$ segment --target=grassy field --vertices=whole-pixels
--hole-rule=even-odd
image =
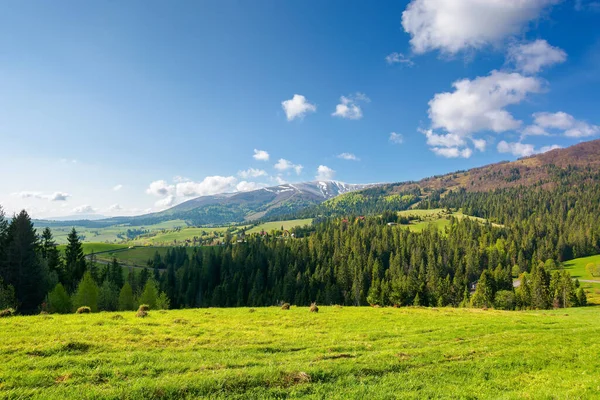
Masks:
[[[85,254],[116,251],[129,248],[127,244],[119,244],[99,243],[83,242],[82,247]],[[63,252],[67,245],[59,245],[58,247],[59,251]]]
[[[563,265],[564,269],[571,273],[571,277],[579,279],[582,287],[587,290],[588,300],[591,303],[600,304],[600,277],[592,277],[585,268],[588,263],[600,263],[600,255],[587,257],[580,258],[565,262]],[[590,280],[597,281],[597,283],[591,282],[583,282],[582,280]]]
[[[411,231],[420,232],[428,226],[433,225],[438,229],[443,229],[450,224],[450,216],[458,219],[465,218],[469,218],[485,224],[486,219],[466,215],[459,211],[448,214],[444,209],[428,209],[426,210],[416,209],[407,210],[398,212],[398,215],[409,217],[417,217],[421,220],[412,220],[409,225],[400,226],[404,227],[408,227]]]
[[[0,398],[80,399],[85,398],[134,399],[227,398],[276,398],[353,399],[494,398],[575,399],[600,397],[600,341],[600,309],[594,307],[538,312],[508,312],[461,309],[321,307],[318,314],[308,312],[308,308],[293,308],[288,312],[276,308],[206,309],[154,311],[145,319],[136,318],[133,312],[0,318]]]
[[[125,236],[128,229],[143,229],[153,232],[180,227],[185,227],[188,225],[182,220],[173,220],[157,224],[145,226],[140,226],[118,225],[101,228],[89,228],[78,226],[74,226],[80,236],[84,237],[84,242],[105,242],[114,243],[121,242]],[[51,228],[55,241],[59,244],[66,244],[68,235],[73,227],[57,227]],[[43,228],[43,224],[36,227],[40,233]]]
[[[264,230],[267,233],[273,230],[280,230],[282,226],[286,230],[299,226],[312,225],[312,219],[297,219],[295,220],[280,221],[268,222],[264,223],[252,228],[247,231],[247,234],[258,233]]]
[[[112,253],[98,254],[96,259],[103,261],[111,261],[114,256],[120,263],[127,265],[146,266],[148,260],[152,259],[157,251],[162,256],[164,256],[168,250],[174,247],[148,246],[146,247],[137,247]],[[189,255],[194,251],[194,247],[188,247],[187,251]]]

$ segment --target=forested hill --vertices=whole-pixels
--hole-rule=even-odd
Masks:
[[[388,184],[346,194],[330,199],[319,205],[302,210],[288,217],[331,216],[339,216],[351,214],[364,215],[375,215],[387,210],[394,211],[412,208],[431,208],[432,203],[438,204],[450,192],[464,191],[468,193],[496,191],[506,189],[522,187],[549,189],[554,189],[560,184],[569,184],[568,177],[585,171],[589,172],[600,171],[600,139],[581,143],[564,149],[558,149],[510,162],[502,162],[464,171],[458,171],[417,181]],[[586,179],[597,179],[592,175]]]

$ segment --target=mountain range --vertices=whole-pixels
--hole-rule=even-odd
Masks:
[[[220,194],[195,198],[160,212],[131,217],[117,217],[91,221],[77,221],[77,225],[96,226],[100,227],[118,224],[149,225],[165,221],[180,219],[193,226],[239,223],[265,219],[312,217],[319,215],[367,214],[385,211],[406,209],[424,201],[439,198],[445,191],[460,189],[473,192],[479,192],[511,187],[540,185],[550,189],[554,183],[557,171],[566,171],[570,168],[584,168],[600,170],[600,140],[594,140],[509,162],[503,162],[408,182],[373,184],[350,184],[337,181],[319,181],[299,183],[288,183],[246,192]],[[56,226],[75,223],[73,221],[54,221],[46,225]]]

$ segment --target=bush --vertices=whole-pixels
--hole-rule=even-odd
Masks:
[[[514,310],[516,305],[516,299],[515,295],[513,291],[506,290],[502,290],[497,292],[495,296],[495,300],[494,304],[495,308],[502,310]]]
[[[16,300],[15,293],[13,286],[9,285],[4,285],[1,276],[0,279],[0,309],[4,309],[15,308],[17,304]]]
[[[290,308],[290,304],[288,303],[284,303],[281,307],[282,310],[289,310]]]
[[[87,306],[81,306],[83,307],[79,307],[76,311],[77,314],[88,314],[92,312],[91,308]]]
[[[14,316],[15,312],[15,310],[11,308],[8,308],[1,311],[0,312],[0,318],[7,317],[9,317]]]
[[[147,304],[143,304],[139,306],[138,311],[143,311],[148,312],[150,310],[150,306]]]
[[[313,312],[318,313],[319,310],[317,304],[313,302],[310,307],[310,312]]]
[[[141,310],[141,309],[136,313],[136,317],[143,318],[147,317],[148,316],[148,312],[144,310]]]

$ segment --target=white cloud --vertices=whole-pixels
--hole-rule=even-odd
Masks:
[[[254,153],[253,157],[255,160],[262,161],[268,161],[269,159],[269,153],[266,151],[262,150],[254,149]]]
[[[122,207],[118,204],[114,204],[108,207],[108,211],[118,211],[122,210]]]
[[[453,54],[466,49],[479,49],[491,44],[500,43],[503,39],[520,33],[529,21],[536,19],[546,6],[556,3],[560,0],[412,0],[402,15],[402,25],[405,31],[411,35],[410,43],[415,53],[423,53],[433,50],[439,50],[444,53]]]
[[[170,185],[164,180],[159,180],[152,182],[146,190],[146,193],[159,197],[162,197],[170,195],[174,193],[175,189],[175,185]]]
[[[405,64],[409,66],[413,66],[414,64],[412,60],[404,55],[404,54],[396,52],[393,52],[385,57],[386,62],[391,65],[392,64]]]
[[[550,112],[541,112],[533,114],[535,124],[527,128],[528,131],[536,130],[543,131],[546,129],[560,130],[564,136],[576,138],[593,136],[599,134],[600,134],[600,126],[596,125],[592,125],[584,121],[578,120],[571,115],[564,112],[548,113]]]
[[[469,136],[475,132],[489,130],[496,132],[501,132],[516,129],[522,124],[517,120],[504,108],[510,105],[517,104],[523,101],[529,93],[540,93],[543,89],[543,81],[537,78],[524,76],[517,73],[507,73],[494,70],[488,76],[478,77],[473,80],[465,79],[453,82],[454,92],[437,93],[429,103],[429,115],[434,129],[442,128],[451,133],[455,133],[462,136]]]
[[[237,183],[237,179],[232,176],[225,177],[221,176],[209,176],[198,182],[191,181],[176,183],[176,192],[177,196],[185,197],[200,196],[212,195],[220,193],[235,191],[235,186]]]
[[[462,147],[466,145],[466,142],[463,137],[457,134],[450,133],[444,135],[436,134],[431,130],[421,130],[422,133],[426,135],[427,141],[427,145],[435,147]]]
[[[246,179],[250,177],[255,177],[266,176],[267,172],[263,170],[259,169],[249,168],[248,170],[240,171],[238,171],[238,175],[242,178]]]
[[[324,165],[320,165],[317,169],[317,174],[315,177],[316,180],[331,180],[334,178],[335,174],[336,171]]]
[[[516,69],[528,74],[533,74],[537,73],[547,66],[564,62],[567,58],[566,52],[560,48],[549,45],[547,41],[539,39],[532,42],[515,45],[509,47],[507,56],[508,60],[515,64]]]
[[[527,136],[548,136],[550,135],[545,129],[540,126],[536,125],[528,125],[521,131],[522,137],[523,138]]]
[[[471,141],[472,141],[475,148],[480,151],[483,152],[485,151],[487,143],[486,140],[482,139],[476,139],[472,138]]]
[[[359,103],[364,102],[370,102],[370,99],[362,93],[358,92],[354,95],[348,96],[349,97],[343,96],[340,97],[340,104],[337,105],[335,112],[331,114],[334,116],[354,120],[361,119],[363,115],[361,107],[360,108]]]
[[[95,209],[89,205],[82,205],[73,209],[73,212],[79,214],[88,214],[95,213],[96,211],[96,209]]]
[[[349,153],[345,152],[338,155],[337,154],[337,158],[354,161],[360,161],[360,160],[357,156],[352,153]]]
[[[391,132],[389,136],[389,140],[391,143],[398,144],[402,144],[404,140],[403,135],[395,132]]]
[[[294,94],[293,98],[282,102],[282,106],[286,114],[287,120],[291,121],[297,118],[303,118],[307,113],[316,111],[316,105],[310,104],[304,95]]]
[[[470,148],[460,149],[456,147],[434,147],[430,149],[437,155],[448,158],[456,158],[460,157],[464,158],[468,158],[472,155],[472,151]]]
[[[280,171],[285,171],[290,169],[294,169],[297,175],[301,175],[300,174],[303,168],[303,166],[298,164],[294,164],[291,162],[287,160],[283,159],[279,159],[277,163],[274,166],[274,168]]]
[[[23,192],[12,193],[11,195],[25,199],[30,198],[52,201],[66,201],[71,195],[67,193],[61,192],[55,192],[51,194],[44,194],[40,192],[30,191],[21,191]]]
[[[271,180],[275,182],[279,185],[282,185],[287,183],[287,181],[280,175],[278,175],[274,177],[271,177]]]
[[[167,208],[172,206],[174,205],[176,201],[176,197],[173,195],[169,195],[164,198],[155,202],[155,206],[161,209]]]
[[[563,148],[559,145],[555,145],[557,144],[554,145],[544,146],[540,148],[539,153],[544,153],[553,150]]]
[[[236,190],[242,192],[244,192],[256,190],[261,188],[266,187],[266,185],[261,183],[244,181],[240,181],[236,186]]]
[[[122,184],[118,184],[116,185],[111,189],[114,191],[118,191],[122,189],[123,187],[123,185]]]

